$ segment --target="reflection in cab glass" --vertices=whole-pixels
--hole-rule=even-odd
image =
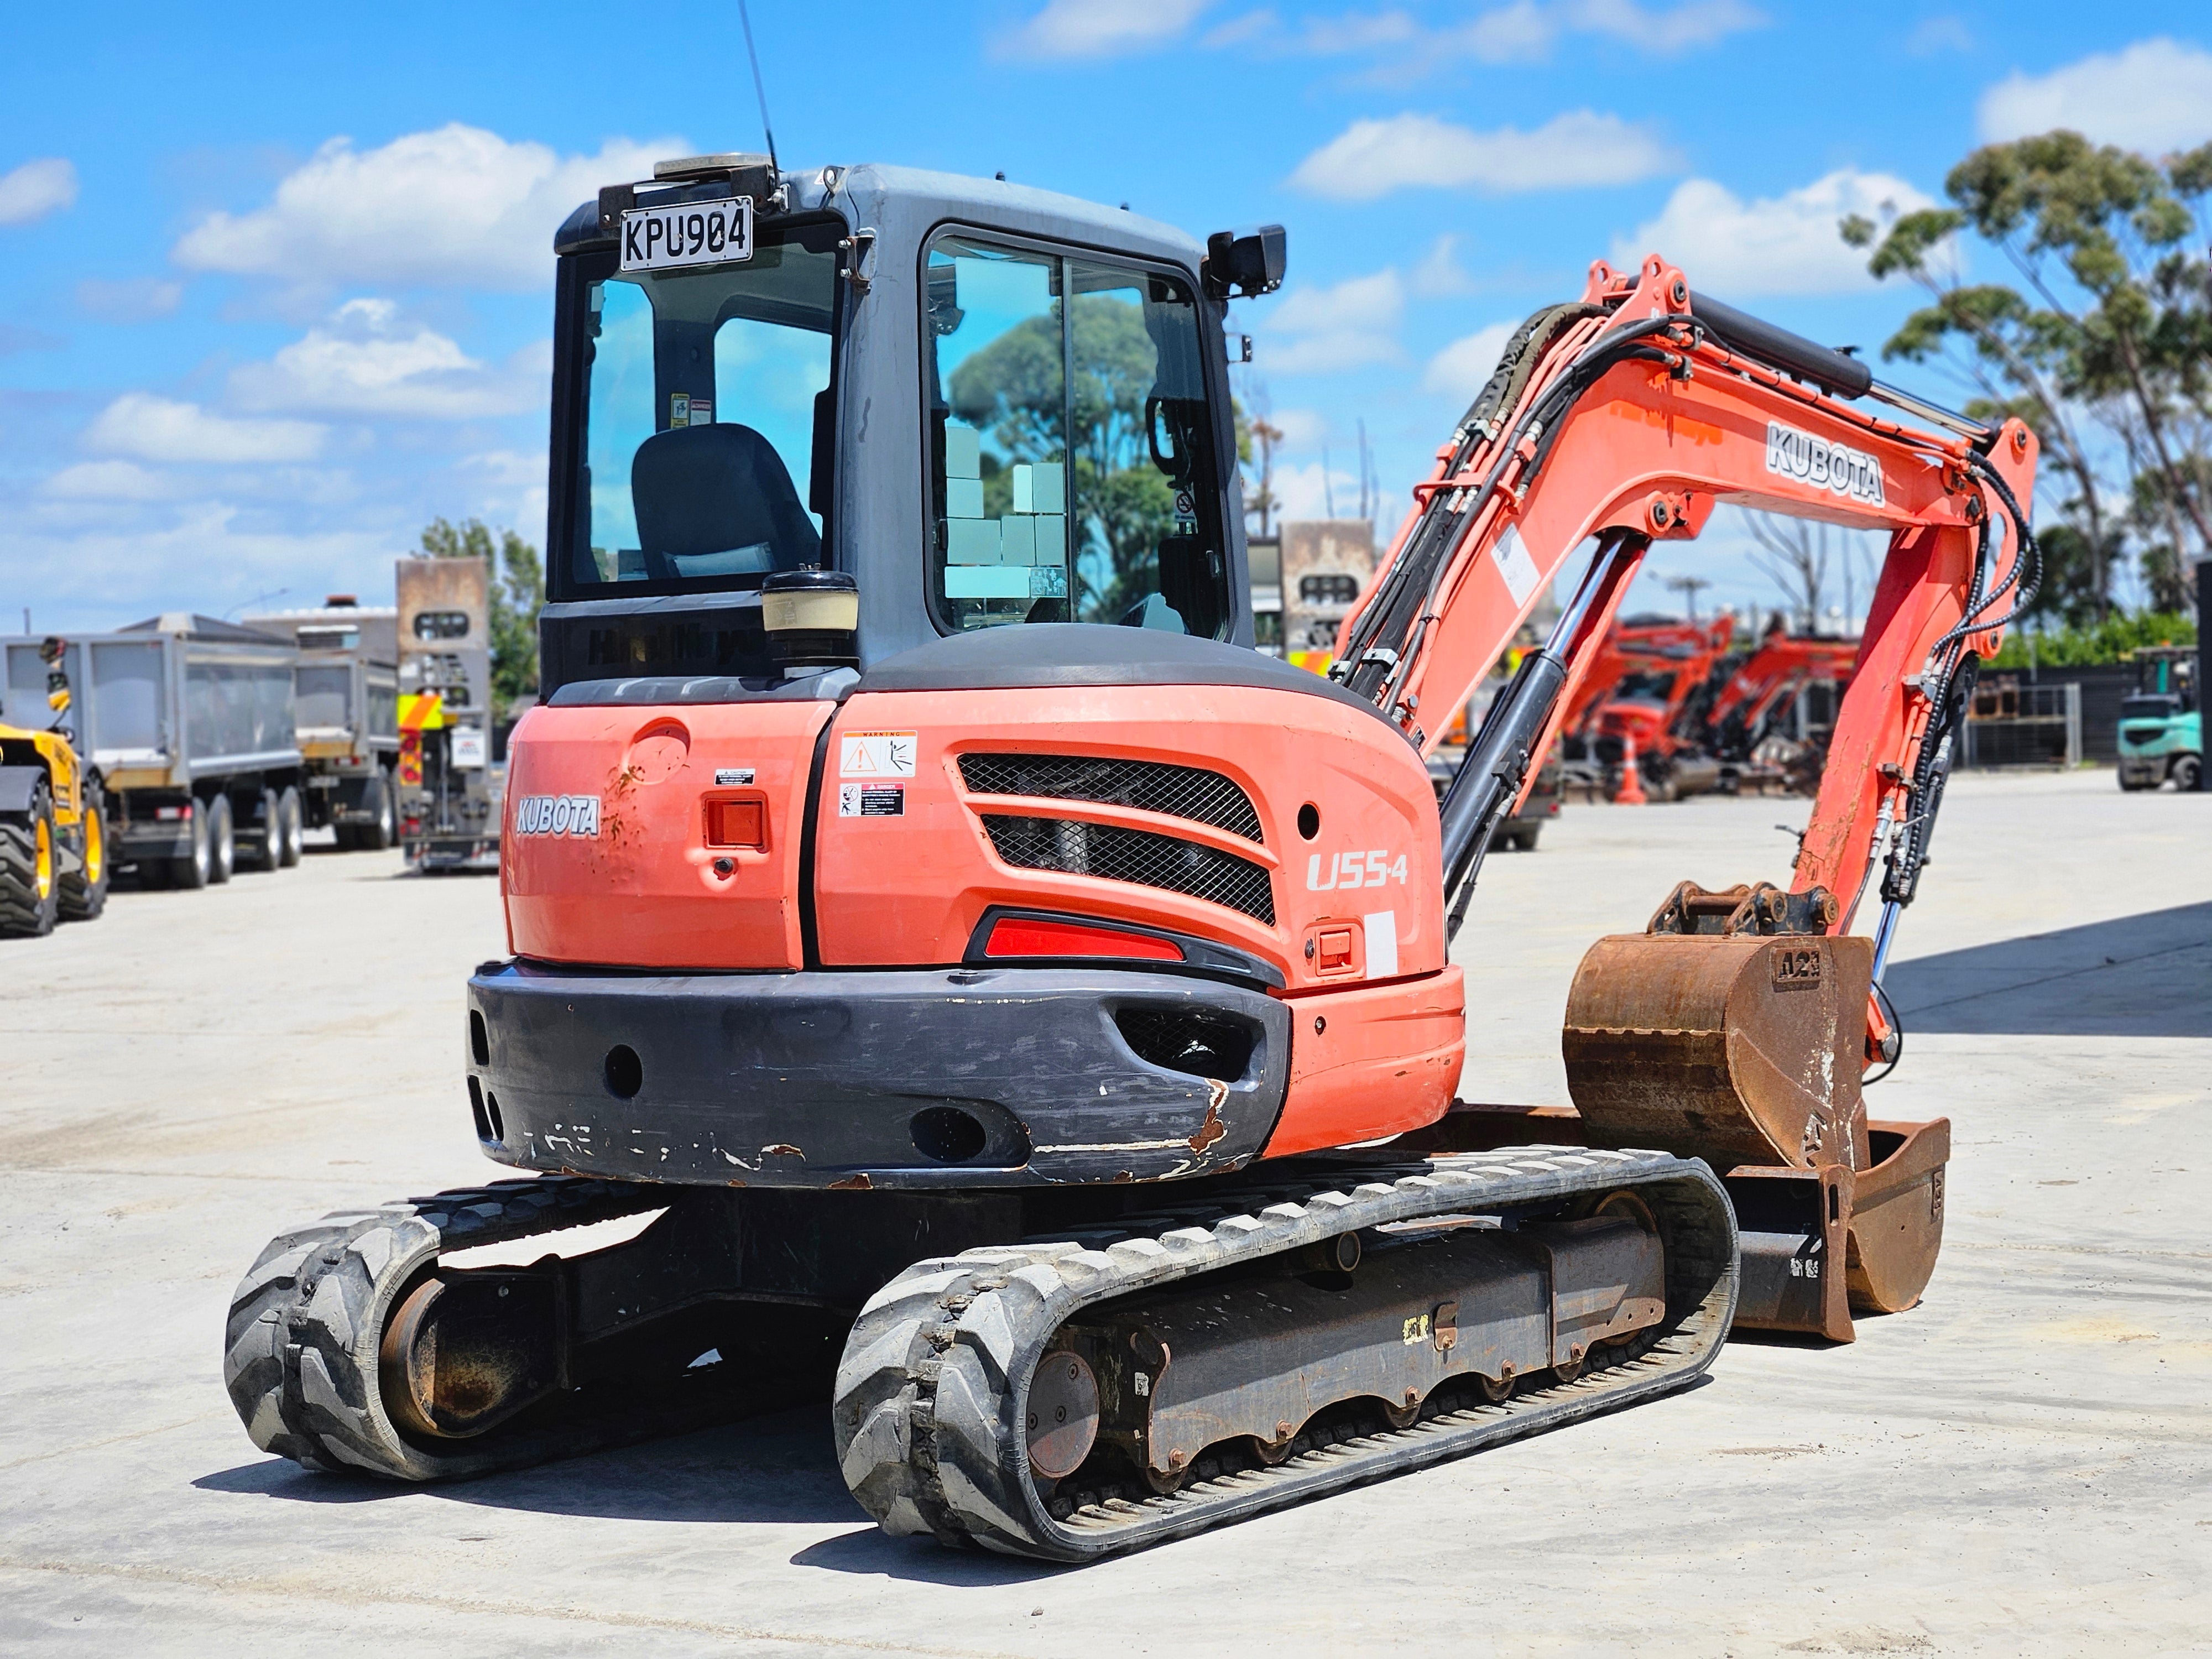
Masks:
[[[657,583],[665,591],[757,587],[767,573],[820,563],[830,457],[816,453],[815,433],[827,429],[837,262],[834,227],[801,224],[761,233],[747,262],[620,273],[611,253],[599,262],[605,272],[586,284],[587,349],[582,364],[585,474],[566,570],[570,592],[613,584]]]
[[[931,397],[932,595],[943,623],[963,629],[1024,622],[1086,622],[1141,626],[1213,637],[1225,631],[1230,612],[1196,306],[1189,287],[1176,276],[940,235],[927,253],[926,365]]]
[[[414,618],[413,631],[416,638],[423,640],[454,640],[466,637],[470,629],[467,612],[456,611],[421,611]]]

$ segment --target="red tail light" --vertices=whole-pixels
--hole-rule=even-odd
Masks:
[[[984,948],[987,958],[1034,957],[1106,957],[1179,962],[1185,959],[1182,949],[1172,940],[1106,926],[1023,917],[1002,917],[995,925]]]
[[[765,803],[757,799],[711,800],[707,804],[707,842],[709,846],[758,849],[766,846]]]

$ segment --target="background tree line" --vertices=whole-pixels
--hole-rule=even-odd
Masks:
[[[2037,537],[2045,556],[2045,581],[2028,613],[2038,624],[2096,639],[2114,615],[2113,573],[2131,556],[2164,637],[2188,633],[2191,563],[2212,547],[2212,261],[2205,207],[2212,191],[2212,145],[2155,160],[2063,131],[1976,149],[1951,170],[1943,186],[1950,205],[1840,223],[1845,242],[1868,251],[1874,276],[1912,281],[1927,298],[1881,349],[1884,358],[1945,366],[1973,392],[1966,411],[1987,421],[2017,416],[2038,433],[2044,448]],[[1968,241],[1997,253],[2014,281],[1966,281],[1960,252]]]

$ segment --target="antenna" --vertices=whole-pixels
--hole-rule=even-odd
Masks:
[[[766,104],[764,88],[750,24],[749,13],[745,0],[738,0],[738,8],[746,44],[772,169],[775,176],[776,188],[781,189],[780,164],[777,158],[775,143]]]

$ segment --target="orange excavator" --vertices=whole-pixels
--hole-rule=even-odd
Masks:
[[[1579,726],[1562,725],[1568,757],[1611,795],[1619,790],[1626,768],[1634,765],[1644,788],[1654,799],[1701,792],[1714,786],[1718,772],[1697,745],[1698,706],[1734,634],[1733,617],[1723,615],[1704,623],[1656,617],[1632,618],[1615,623],[1600,653],[1599,669],[1610,677],[1595,696],[1578,686]]]
[[[1921,872],[1974,669],[2033,582],[2028,430],[1982,426],[1874,383],[1864,365],[1709,300],[1656,255],[1531,317],[1444,446],[1322,679],[1254,651],[1223,330],[1226,304],[1280,283],[1279,228],[1209,238],[1006,182],[714,155],[607,186],[557,233],[544,697],[512,735],[501,873],[511,951],[470,978],[462,1053],[468,1111],[484,1152],[521,1178],[329,1217],[275,1238],[239,1286],[226,1331],[225,1381],[256,1443],[314,1468],[423,1481],[515,1466],[692,1424],[781,1389],[827,1396],[837,1462],[859,1504],[890,1532],[1076,1562],[1152,1543],[1669,1394],[1705,1372],[1733,1322],[1850,1336],[1853,1312],[1911,1305],[1940,1242],[1947,1125],[1869,1122],[1861,1067],[1896,1048],[1874,987]],[[1718,500],[1887,532],[1890,551],[1791,884],[1668,893],[1645,932],[1594,944],[1565,1011],[1571,1112],[1457,1108],[1468,1054],[1461,970],[1448,960],[1494,827],[1516,804],[1651,543],[1693,539]],[[1573,598],[1490,707],[1440,805],[1423,757],[1571,561]]]
[[[1832,685],[1839,694],[1850,680],[1859,648],[1857,640],[1790,635],[1778,619],[1740,665],[1727,674],[1703,717],[1704,745],[1719,762],[1723,772],[1723,787],[1734,790],[1746,776],[1767,776],[1778,763],[1790,784],[1808,794],[1815,793],[1825,753],[1823,743],[1800,744],[1784,738],[1777,728],[1782,714],[1794,708],[1799,696],[1815,683]],[[1777,762],[1766,759],[1765,749],[1778,739],[1785,750]]]

